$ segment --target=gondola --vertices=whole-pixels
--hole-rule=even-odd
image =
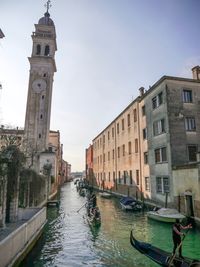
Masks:
[[[97,217],[92,217],[87,215],[86,218],[88,222],[89,225],[95,227],[97,227],[101,225],[101,218],[99,217],[95,218]]]
[[[94,207],[96,208],[89,208],[89,212],[87,212],[87,215],[85,217],[89,225],[93,227],[97,227],[101,225],[101,217],[100,212],[98,207]]]
[[[134,238],[132,231],[131,230],[130,238],[130,242],[133,247],[141,253],[148,257],[153,261],[157,263],[158,265],[166,267],[200,267],[200,261],[198,260],[188,258],[184,257],[184,259],[182,259],[177,256],[172,260],[172,254],[169,252],[167,252],[156,247],[151,245],[151,244],[139,241],[138,240]]]

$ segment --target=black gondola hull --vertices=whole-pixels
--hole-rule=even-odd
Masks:
[[[141,242],[134,238],[132,231],[131,230],[130,238],[130,242],[133,247],[141,253],[143,254],[161,266],[167,267],[171,266],[172,267],[200,267],[200,261],[194,259],[186,258],[182,259],[176,256],[173,260],[171,263],[172,258],[172,254],[149,244],[150,243]]]

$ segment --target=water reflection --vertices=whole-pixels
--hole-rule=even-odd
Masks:
[[[84,217],[86,210],[85,208],[80,209],[84,204],[86,199],[79,196],[72,182],[64,186],[61,190],[60,199],[60,209],[54,208],[48,208],[48,222],[44,233],[34,249],[21,267],[38,267],[42,266],[61,267],[78,267],[82,266],[99,267],[152,267],[158,266],[131,247],[129,240],[130,230],[134,228],[134,235],[139,239],[153,244],[163,249],[170,251],[172,250],[171,231],[171,225],[160,223],[152,220],[148,220],[145,213],[139,212],[134,213],[122,211],[118,199],[105,199],[97,196],[97,201],[101,214],[101,226],[97,228],[89,226]],[[190,234],[185,238],[183,251],[185,255],[196,258],[200,258],[199,232],[195,230],[191,230]]]

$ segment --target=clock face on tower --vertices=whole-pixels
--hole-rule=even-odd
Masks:
[[[40,92],[45,90],[46,88],[46,81],[42,79],[37,79],[33,81],[32,86],[33,91],[37,93],[41,93]]]

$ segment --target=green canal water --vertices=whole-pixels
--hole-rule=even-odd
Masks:
[[[146,213],[137,212],[135,213],[122,211],[119,204],[119,200],[115,198],[109,199],[104,199],[97,196],[97,203],[101,212],[102,222],[101,226],[97,229],[92,229],[88,224],[84,218],[86,211],[84,207],[78,212],[79,208],[85,203],[86,199],[78,195],[74,183],[68,183],[62,187],[60,194],[60,208],[48,208],[48,221],[43,234],[32,251],[19,267],[41,267],[45,266],[54,267],[80,267],[84,266],[95,267],[152,267],[157,265],[134,249],[130,244],[129,239],[131,229],[133,229],[136,238],[155,245],[158,247],[168,251],[172,251],[171,225],[154,221],[147,218]],[[200,232],[196,229],[192,229],[187,235],[184,241],[183,248],[183,254],[188,257],[200,259]]]

